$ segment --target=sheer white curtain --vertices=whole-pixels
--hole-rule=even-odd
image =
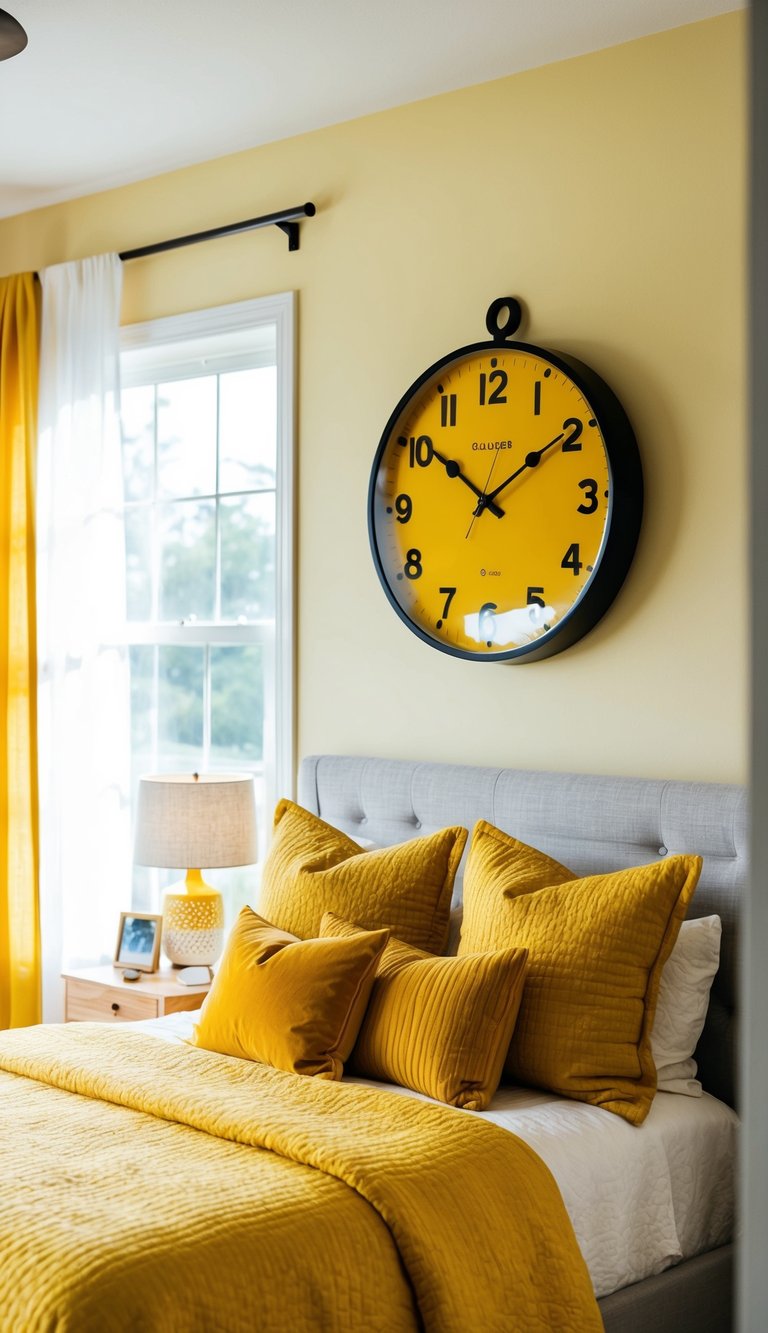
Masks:
[[[125,577],[119,413],[119,320],[122,268],[115,254],[44,269],[40,376],[37,535],[41,877],[44,1020],[55,1021],[62,1017],[61,967],[95,964],[111,958],[121,910],[130,907],[131,854],[129,821],[130,741],[128,660],[117,631],[125,613]]]

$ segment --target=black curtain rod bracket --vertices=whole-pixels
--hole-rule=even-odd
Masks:
[[[209,240],[237,234],[273,225],[279,227],[288,237],[288,250],[294,251],[299,249],[299,220],[316,215],[316,208],[313,202],[308,202],[302,205],[236,223],[230,224],[157,243],[121,252],[119,256],[121,260],[126,261],[141,258]]]

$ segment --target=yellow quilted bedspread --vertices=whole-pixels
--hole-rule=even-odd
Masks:
[[[7,1333],[248,1333],[258,1330],[388,1333],[422,1328],[439,1333],[501,1330],[582,1333],[603,1329],[589,1279],[555,1183],[544,1165],[521,1140],[471,1114],[356,1085],[313,1080],[97,1023],[0,1033],[0,1277],[0,1330]]]

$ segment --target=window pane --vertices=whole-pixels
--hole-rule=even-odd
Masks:
[[[195,772],[201,767],[203,739],[204,675],[204,647],[161,646],[158,650],[158,769],[165,771],[176,770]]]
[[[121,415],[124,492],[126,501],[150,499],[152,495],[154,459],[154,421],[155,397],[153,384],[123,390],[121,394]]]
[[[220,500],[221,586],[221,615],[223,620],[237,620],[240,616],[250,621],[274,617],[275,599],[275,501],[274,492]]]
[[[193,616],[203,620],[212,620],[214,612],[215,572],[215,501],[182,501],[158,507],[160,565],[159,616],[161,620],[188,620]]]
[[[154,689],[154,656],[156,649],[152,646],[131,646],[129,652],[131,704],[131,746],[134,789],[140,775],[149,771],[153,764],[154,745],[153,740],[153,718],[155,706]]]
[[[275,487],[276,451],[276,366],[222,374],[220,378],[220,434],[219,489],[223,492],[270,489]]]
[[[207,376],[158,385],[157,422],[158,446],[158,493],[163,496],[208,495],[215,493],[216,473],[216,376]]]
[[[263,703],[264,699],[262,649],[259,644],[241,647],[212,647],[210,653],[211,675],[211,738],[210,755],[212,764],[216,767],[251,765],[263,758]]]
[[[126,508],[125,515],[126,581],[127,615],[130,621],[149,620],[152,612],[151,518],[151,507]]]

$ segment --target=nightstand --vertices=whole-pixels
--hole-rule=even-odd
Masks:
[[[141,980],[134,982],[124,982],[122,970],[107,966],[76,970],[62,974],[66,986],[65,1007],[65,1021],[127,1021],[160,1017],[174,1012],[194,1010],[201,1007],[210,985],[185,986],[174,980],[174,971],[169,967],[152,974],[142,974]]]

